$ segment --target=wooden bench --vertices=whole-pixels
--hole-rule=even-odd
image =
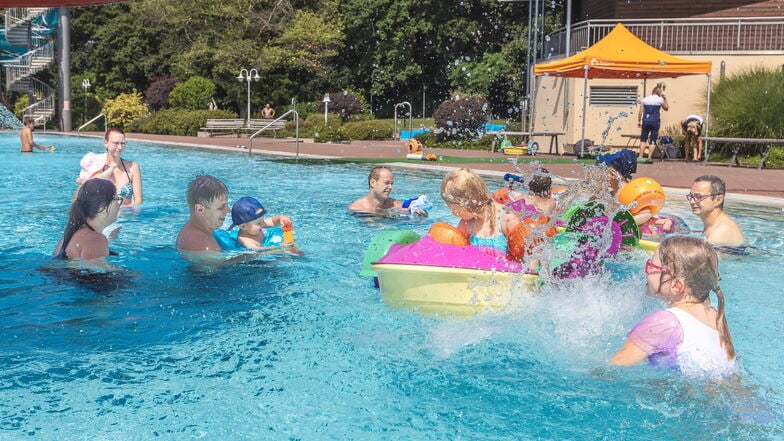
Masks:
[[[210,136],[224,134],[239,136],[240,131],[245,125],[245,121],[241,119],[207,119],[205,126],[199,129],[199,135],[206,134],[206,136]]]
[[[266,130],[273,131],[276,138],[277,132],[285,128],[286,120],[264,119],[251,119],[247,125],[241,129],[246,132],[254,133],[263,128]]]
[[[712,149],[712,144],[728,144],[732,145],[732,157],[729,166],[740,165],[737,156],[741,149],[741,146],[748,145],[756,146],[757,145],[761,146],[761,159],[758,166],[758,170],[763,168],[771,147],[778,146],[784,146],[784,139],[765,139],[743,138],[735,138],[713,137],[705,136],[701,138],[706,144],[705,149],[704,162],[707,163]]]

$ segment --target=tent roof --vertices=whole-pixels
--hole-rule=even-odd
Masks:
[[[547,63],[535,64],[535,76],[577,77],[582,78],[586,75],[584,68],[587,66],[587,78],[626,79],[640,79],[673,78],[684,75],[707,74],[711,72],[712,63],[708,61],[692,61],[676,57],[652,47],[635,36],[619,22],[610,33],[590,47],[568,58]]]

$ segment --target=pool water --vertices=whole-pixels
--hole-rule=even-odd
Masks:
[[[625,265],[638,269],[545,289],[537,295],[520,296],[509,311],[461,319],[427,316],[386,307],[370,280],[358,277],[364,250],[373,235],[385,228],[410,228],[423,235],[433,221],[455,222],[438,196],[442,173],[396,169],[394,196],[401,198],[425,194],[436,204],[428,220],[367,219],[348,215],[345,206],[365,192],[368,165],[292,163],[234,153],[221,153],[130,142],[125,157],[140,163],[144,180],[144,206],[120,212],[121,233],[111,246],[121,254],[108,260],[124,271],[113,275],[72,274],[52,263],[50,257],[64,227],[82,154],[103,149],[100,139],[36,134],[36,142],[58,146],[55,153],[18,154],[17,134],[0,134],[4,171],[0,177],[0,222],[5,232],[0,238],[0,439],[285,439],[646,440],[783,439],[784,366],[778,361],[784,350],[784,293],[777,274],[784,252],[782,210],[728,205],[754,247],[749,256],[721,256],[722,287],[728,298],[727,315],[741,363],[739,378],[721,382],[685,378],[645,366],[617,370],[606,365],[611,354],[621,346],[629,328],[646,313],[662,306],[644,295],[641,254]],[[208,271],[195,270],[174,251],[174,238],[188,215],[184,192],[191,179],[204,172],[220,178],[229,186],[231,202],[243,196],[256,196],[270,213],[292,216],[297,245],[305,254]],[[681,196],[669,198],[666,211],[682,216],[690,226],[700,225]],[[492,188],[501,185],[501,178],[487,178]]]

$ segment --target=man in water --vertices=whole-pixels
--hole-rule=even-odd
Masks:
[[[723,207],[725,196],[725,184],[719,177],[708,175],[697,177],[690,192],[686,197],[691,206],[693,213],[698,215],[703,222],[704,226],[703,236],[707,242],[714,246],[738,247],[746,244],[745,238],[736,222],[724,212]]]
[[[27,115],[24,119],[24,126],[20,133],[21,147],[20,152],[26,153],[33,152],[33,147],[40,150],[53,149],[55,148],[52,146],[45,146],[36,144],[33,140],[33,135],[34,119]]]
[[[376,166],[370,172],[368,178],[369,191],[367,195],[355,201],[347,207],[350,211],[366,213],[382,214],[391,210],[399,211],[405,213],[414,213],[421,216],[428,216],[428,211],[432,206],[425,196],[409,199],[405,201],[396,200],[390,196],[394,182],[393,172],[388,168],[383,166]]]

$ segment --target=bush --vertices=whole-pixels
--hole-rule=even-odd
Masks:
[[[479,135],[481,126],[486,122],[491,113],[489,103],[485,98],[474,96],[468,96],[464,97],[457,97],[453,99],[445,101],[436,109],[433,116],[437,131],[440,139],[444,140],[455,139],[474,139]]]
[[[106,100],[103,107],[102,112],[106,115],[107,121],[107,126],[112,126],[127,130],[133,122],[148,115],[149,111],[146,104],[143,103],[142,94],[134,89],[131,93],[122,93],[115,98]]]
[[[393,128],[383,121],[373,120],[371,121],[364,121],[348,122],[342,126],[348,139],[357,140],[378,140],[390,138],[392,137]]]
[[[237,118],[236,114],[232,112],[223,110],[196,110],[174,109],[164,109],[136,121],[130,127],[131,132],[167,135],[192,136],[196,136],[200,127],[204,127],[207,119],[228,119]]]
[[[781,116],[784,112],[784,88],[780,86],[784,83],[784,69],[768,70],[758,67],[728,77],[722,80],[715,86],[711,95],[712,118],[710,122],[710,135],[721,137],[766,138],[784,138],[784,120]]]
[[[178,83],[174,78],[168,76],[159,78],[153,81],[144,93],[145,98],[145,102],[149,107],[153,111],[161,109],[167,104],[169,95]]]
[[[212,81],[206,78],[196,76],[190,78],[186,81],[175,86],[168,97],[169,104],[174,107],[195,110],[200,110],[207,109],[211,100],[215,93],[216,87]]]
[[[359,98],[352,93],[346,92],[342,92],[338,93],[329,93],[330,101],[328,107],[328,111],[339,115],[343,121],[348,120],[351,116],[363,112],[362,104]],[[323,112],[325,103],[321,102],[318,108]]]
[[[337,114],[329,113],[326,125],[324,122],[324,118],[323,114],[314,113],[309,115],[304,119],[300,119],[300,137],[307,138],[312,138],[317,142],[329,142],[340,141],[349,139],[342,129],[342,120]],[[288,121],[282,135],[291,137],[295,136],[295,128],[294,121]]]

